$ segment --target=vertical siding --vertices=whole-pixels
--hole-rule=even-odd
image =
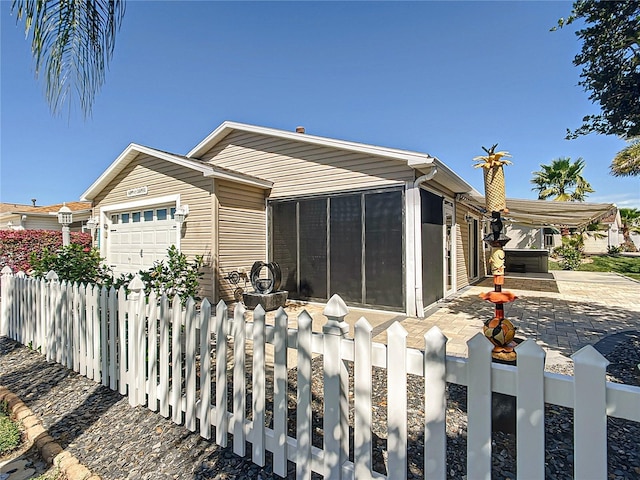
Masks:
[[[218,203],[218,265],[215,273],[220,297],[226,301],[233,301],[233,287],[224,277],[234,270],[245,268],[248,274],[254,261],[267,261],[266,246],[266,227],[265,190],[221,180],[216,180],[216,195]]]
[[[170,195],[180,194],[180,203],[189,205],[190,212],[183,227],[180,243],[181,251],[191,258],[197,255],[204,255],[206,264],[201,282],[201,296],[213,299],[213,293],[211,198],[213,187],[213,179],[205,177],[199,172],[153,157],[140,154],[113,179],[94,200],[95,212],[106,206],[140,200],[151,201],[155,198]],[[148,194],[143,197],[127,198],[126,190],[142,186],[148,186]]]
[[[269,197],[277,198],[392,185],[396,185],[414,179],[414,171],[403,162],[375,157],[365,154],[326,147],[245,132],[235,132],[231,133],[208,152],[203,155],[202,159],[223,167],[269,180],[275,182]]]
[[[468,285],[469,285],[469,275],[470,267],[468,263],[469,261],[469,225],[464,217],[468,213],[468,209],[467,209],[459,203],[456,206],[456,256],[456,268],[457,282],[456,289],[458,290]]]

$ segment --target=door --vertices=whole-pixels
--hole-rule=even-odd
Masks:
[[[445,296],[452,294],[455,290],[455,221],[453,204],[445,200],[444,205],[445,231],[444,234],[444,284]]]
[[[468,265],[468,276],[470,281],[478,278],[479,276],[479,220],[475,218],[471,217],[468,223],[468,257],[467,261]]]

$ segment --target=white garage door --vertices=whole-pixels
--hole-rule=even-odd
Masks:
[[[166,258],[168,246],[176,244],[177,226],[174,219],[175,208],[171,206],[154,206],[134,210],[115,212],[110,215],[111,222],[108,239],[107,262],[116,274],[139,271],[149,269],[155,262]]]

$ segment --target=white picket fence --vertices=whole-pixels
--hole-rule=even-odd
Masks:
[[[346,305],[335,295],[324,310],[327,320],[322,333],[312,331],[312,319],[305,311],[298,316],[298,329],[289,329],[287,314],[279,310],[272,325],[265,324],[265,313],[259,307],[253,314],[253,322],[246,322],[243,305],[236,306],[233,318],[228,318],[227,306],[220,301],[213,316],[207,299],[197,311],[191,298],[182,309],[180,298],[144,298],[140,279],[132,281],[130,292],[58,282],[54,272],[41,281],[3,270],[0,333],[41,351],[48,361],[60,363],[128,397],[131,405],[143,405],[209,440],[215,430],[215,442],[224,448],[231,433],[233,452],[245,457],[245,441],[250,442],[252,462],[264,466],[267,451],[272,452],[273,472],[286,477],[288,460],[296,464],[296,478],[311,478],[312,471],[331,479],[407,478],[407,374],[424,377],[424,478],[446,479],[445,385],[449,382],[467,386],[467,475],[469,479],[491,479],[491,391],[517,397],[517,470],[519,478],[542,479],[545,475],[544,402],[574,409],[574,479],[607,478],[607,416],[640,422],[640,388],[607,382],[605,375],[607,360],[589,345],[574,355],[575,377],[544,373],[544,351],[530,339],[519,345],[517,368],[491,362],[491,344],[479,333],[468,342],[469,358],[446,357],[446,339],[436,326],[424,336],[424,351],[406,348],[407,331],[397,322],[389,328],[387,345],[372,342],[372,327],[364,317],[356,323],[354,339],[347,338]],[[387,369],[387,477],[372,469],[372,370],[373,366]],[[312,354],[322,354],[324,391],[323,448],[312,446]],[[288,368],[297,367],[296,438],[288,436]],[[273,375],[272,428],[266,428],[266,375]],[[252,352],[250,417],[246,415],[248,346]],[[349,460],[349,431],[348,410],[350,401],[354,402],[353,438],[354,442],[353,460]],[[265,348],[268,343],[274,346],[272,373],[267,367]],[[349,376],[345,361],[353,362],[353,399],[349,398]],[[287,349],[297,349],[297,365],[287,365]],[[228,399],[227,382],[233,386],[233,399]],[[211,349],[216,360],[212,369]]]

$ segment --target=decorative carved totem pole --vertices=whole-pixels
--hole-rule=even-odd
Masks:
[[[503,166],[512,163],[502,158],[511,156],[507,152],[503,151],[496,152],[497,143],[489,149],[482,147],[488,155],[475,157],[474,161],[479,162],[473,167],[477,168],[482,167],[484,176],[485,200],[486,211],[491,213],[491,232],[482,239],[493,249],[489,261],[493,277],[494,291],[481,294],[480,297],[495,304],[495,312],[494,317],[486,321],[483,328],[485,336],[494,344],[493,357],[497,359],[510,361],[515,360],[515,344],[513,340],[515,335],[515,327],[508,319],[504,318],[504,304],[511,302],[517,298],[513,293],[501,290],[504,283],[505,265],[505,255],[503,247],[511,239],[503,233],[502,213],[509,213],[506,205],[505,180]]]

